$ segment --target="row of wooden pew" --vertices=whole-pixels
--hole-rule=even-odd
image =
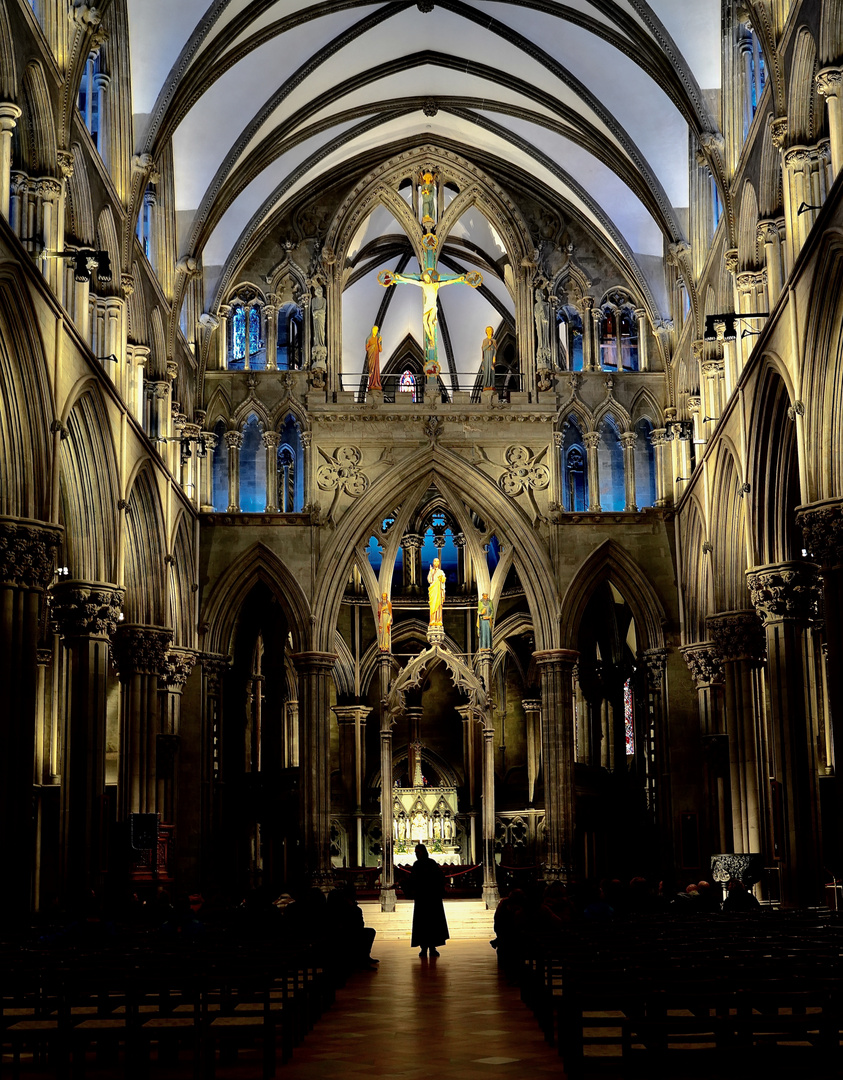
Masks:
[[[791,1059],[812,1069],[811,1076],[838,1075],[843,1024],[843,924],[835,913],[773,911],[754,918],[713,916],[687,920],[640,916],[610,925],[573,924],[552,935],[527,935],[516,947],[497,951],[509,975],[520,984],[522,997],[535,1013],[548,1041],[556,1042],[567,1074],[572,1077],[610,1065],[628,1072],[664,1067],[668,1058],[690,1073],[705,1062],[758,1063],[766,1059],[779,1065]]]
[[[88,1071],[98,1076],[143,1078],[161,1067],[195,1079],[213,1077],[218,1062],[230,1062],[242,1050],[257,1064],[255,1075],[274,1076],[278,1059],[285,1063],[333,998],[337,978],[314,948],[240,947],[215,944],[163,950],[148,944],[129,949],[116,948],[0,951],[0,997],[3,1064],[9,1064],[13,1080],[25,1077],[83,1077]]]

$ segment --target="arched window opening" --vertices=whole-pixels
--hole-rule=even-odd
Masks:
[[[243,366],[246,354],[246,336],[247,318],[246,309],[242,303],[232,305],[229,319],[230,331],[229,354],[229,366],[236,369]]]
[[[490,576],[492,576],[500,560],[500,546],[497,536],[492,536],[485,548],[487,559],[487,563]]]
[[[721,219],[723,210],[719,188],[716,179],[713,174],[709,173],[709,181],[712,212],[712,237],[716,230]]]
[[[280,429],[281,439],[278,450],[278,503],[280,511],[286,513],[301,512],[304,500],[304,466],[300,434],[298,425],[293,415],[288,415]]]
[[[560,309],[557,316],[558,353],[559,367],[564,370],[577,371],[583,371],[583,336],[582,319],[576,308],[571,305],[567,305]]]
[[[138,218],[137,231],[137,236],[145,255],[150,262],[152,261],[152,232],[153,210],[157,200],[156,186],[149,184],[145,190],[142,207]]]
[[[766,72],[763,55],[759,39],[749,24],[744,24],[738,45],[738,61],[740,76],[740,89],[742,97],[743,141],[748,137],[750,127],[758,106],[766,81]]]
[[[625,504],[623,452],[617,427],[611,418],[607,418],[600,426],[600,440],[597,451],[600,482],[600,504],[604,511],[616,512],[623,511]]]
[[[570,419],[565,426],[561,452],[562,456],[563,488],[563,504],[566,510],[572,512],[583,512],[587,509],[589,502],[587,460],[582,434],[576,421]]]
[[[624,302],[622,297],[617,297],[603,308],[603,315],[600,325],[600,345],[601,365],[604,370],[627,371],[638,370],[638,325],[631,305]]]
[[[397,592],[401,590],[403,586],[404,576],[404,556],[403,547],[399,546],[393,568],[392,579],[392,591]]]
[[[220,419],[213,430],[217,440],[217,445],[213,452],[212,480],[213,492],[213,506],[215,511],[224,512],[228,506],[228,449],[225,440],[225,435],[227,428],[224,421]]]
[[[279,370],[297,370],[301,368],[302,332],[302,312],[295,303],[289,302],[280,306],[278,314],[277,352],[277,366]]]
[[[266,508],[266,455],[263,440],[263,426],[254,413],[250,415],[243,429],[243,437],[240,452],[240,505],[243,512],[263,512]]]
[[[425,533],[422,547],[422,575],[425,582],[428,570],[434,559],[439,559],[441,568],[445,573],[448,585],[459,585],[459,556],[452,529],[445,526],[445,520],[444,515],[434,515],[432,527],[428,528]]]
[[[414,404],[417,400],[416,391],[416,376],[408,369],[402,373],[399,382],[399,392],[404,393],[409,393],[412,395],[411,399]]]
[[[89,131],[96,147],[101,153],[101,141],[100,137],[102,108],[102,96],[108,83],[108,78],[101,70],[101,63],[100,52],[90,53],[80,82],[78,100],[78,107],[85,124]]]
[[[654,506],[656,499],[655,466],[655,459],[654,448],[651,441],[653,426],[645,417],[638,420],[634,426],[636,437],[634,450],[636,501],[639,508]]]
[[[250,305],[248,309],[248,326],[250,367],[257,370],[265,369],[265,344],[262,334],[262,309],[255,305]]]
[[[376,577],[379,575],[383,558],[383,550],[375,536],[371,536],[366,546],[366,553],[370,564],[374,572]]]

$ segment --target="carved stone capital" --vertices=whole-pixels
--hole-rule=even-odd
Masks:
[[[821,95],[828,98],[835,97],[839,97],[843,88],[843,69],[839,67],[828,67],[820,70],[815,76],[817,92]]]
[[[752,602],[763,625],[786,619],[807,622],[819,598],[818,567],[808,563],[787,562],[779,564],[750,568],[746,573],[747,584]]]
[[[205,653],[200,655],[203,672],[206,678],[207,690],[211,696],[216,696],[220,693],[222,676],[229,670],[231,663],[231,657],[223,654]]]
[[[831,567],[843,564],[843,499],[833,499],[805,505],[797,509],[796,519],[797,525],[802,529],[805,547],[810,558],[826,567]]]
[[[166,363],[166,373],[167,377],[171,382],[177,379],[179,372],[179,367],[177,362],[173,360],[168,360]]]
[[[88,637],[112,638],[119,623],[125,591],[113,584],[81,581],[63,581],[53,587],[50,594],[50,617],[56,631],[66,638]]]
[[[273,431],[263,432],[263,443],[265,448],[269,450],[273,449],[277,449],[281,442],[281,433]]]
[[[624,450],[630,450],[634,449],[637,439],[637,434],[634,432],[625,432],[620,434],[619,439],[621,445]]]
[[[691,341],[691,346],[692,354],[697,362],[701,362],[704,354],[705,345],[705,341],[701,339]]]
[[[770,125],[771,129],[771,137],[774,147],[779,150],[783,150],[787,135],[787,116],[782,116],[772,120]]]
[[[724,264],[728,272],[733,275],[737,274],[738,264],[738,253],[737,249],[729,249],[724,252]]]
[[[640,659],[646,664],[649,685],[655,692],[662,689],[667,659],[669,650],[665,648],[658,648],[644,651],[640,655]]]
[[[132,674],[162,676],[166,671],[167,654],[172,638],[172,631],[162,627],[133,624],[121,624],[115,632],[112,644],[112,659],[119,676],[127,680]]]
[[[0,517],[0,584],[7,587],[17,587],[33,589],[45,589],[52,578],[57,550],[60,544],[63,531],[61,527],[40,522],[6,517]]]
[[[161,682],[170,689],[180,693],[187,681],[197,661],[197,654],[189,649],[173,648],[166,655]]]
[[[218,439],[215,433],[205,431],[201,433],[205,443],[206,450],[211,451],[217,448],[218,443]]]
[[[768,219],[758,221],[756,231],[757,238],[766,244],[771,244],[779,242],[779,230],[776,222]]]
[[[695,685],[698,690],[707,686],[724,683],[724,674],[722,662],[717,652],[713,642],[703,642],[683,647],[679,650],[686,662]]]
[[[562,670],[572,672],[579,658],[579,653],[575,651],[564,649],[554,649],[550,650],[533,652],[533,657],[540,668],[549,668],[558,667]]]
[[[723,663],[745,660],[754,663],[759,663],[765,655],[765,640],[760,620],[754,611],[748,609],[719,613],[706,619],[707,628],[717,653]]]
[[[22,115],[22,109],[16,104],[9,102],[4,102],[0,104],[0,132],[10,132],[14,130],[17,122]]]
[[[336,654],[311,651],[293,654],[291,658],[298,673],[304,675],[328,677],[332,671],[337,659]]]
[[[226,431],[223,436],[226,446],[230,449],[238,449],[242,446],[243,436],[241,432],[237,431]]]
[[[583,433],[583,442],[587,450],[592,451],[597,451],[601,437],[599,432],[593,431]]]
[[[664,427],[660,429],[653,429],[650,434],[650,442],[654,447],[666,445],[668,441],[667,436],[667,431]]]

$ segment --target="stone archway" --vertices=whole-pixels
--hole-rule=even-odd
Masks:
[[[391,684],[386,686],[392,658],[390,653],[382,653],[386,661],[381,668],[381,819],[383,854],[383,865],[381,877],[381,907],[383,911],[393,911],[395,906],[392,817],[393,813],[393,792],[383,781],[383,777],[391,777],[393,756],[392,729],[397,718],[406,708],[405,696],[407,692],[420,686],[426,673],[440,663],[446,667],[456,688],[468,697],[467,709],[471,720],[481,725],[483,733],[482,787],[482,855],[483,879],[482,896],[487,908],[494,908],[499,900],[494,861],[495,806],[494,801],[494,759],[492,711],[488,691],[491,657],[485,653],[478,654],[477,671],[473,670],[445,645],[430,638],[431,645],[406,663]]]

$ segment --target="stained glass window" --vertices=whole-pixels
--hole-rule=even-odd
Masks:
[[[399,384],[399,392],[408,392],[412,394],[412,401],[416,402],[416,393],[415,378],[413,374],[410,370],[406,370],[401,376]]]
[[[262,347],[261,336],[261,323],[260,310],[256,307],[249,308],[249,350],[252,355],[256,354]]]
[[[245,358],[246,350],[246,339],[245,335],[246,321],[246,315],[245,310],[242,305],[236,305],[232,310],[231,314],[232,332],[232,358],[236,360]]]
[[[629,677],[624,684],[624,723],[626,754],[628,756],[633,756],[635,752],[634,741],[633,710],[632,681]]]

